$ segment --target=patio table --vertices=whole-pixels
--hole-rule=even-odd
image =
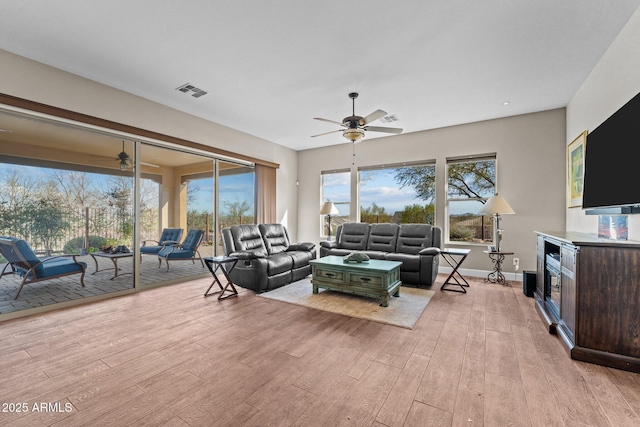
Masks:
[[[93,259],[95,263],[96,267],[96,271],[92,273],[92,275],[98,273],[99,271],[104,271],[113,269],[115,271],[114,276],[110,278],[111,281],[120,275],[128,274],[132,274],[132,272],[119,273],[120,269],[117,264],[118,259],[123,258],[129,257],[133,257],[133,253],[116,253],[114,254],[102,252],[94,252],[89,254]],[[104,268],[101,270],[99,268],[97,257],[102,258],[107,258],[111,260],[113,264],[113,268]]]

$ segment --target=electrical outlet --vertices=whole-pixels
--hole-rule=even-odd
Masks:
[[[515,266],[519,266],[519,258],[513,258],[513,265]]]

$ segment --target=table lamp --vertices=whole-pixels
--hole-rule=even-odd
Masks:
[[[333,202],[327,200],[323,205],[320,211],[319,215],[326,215],[326,219],[328,228],[328,236],[327,241],[331,241],[331,216],[339,213],[338,209]]]
[[[494,231],[493,239],[495,243],[496,252],[500,252],[500,243],[502,236],[502,231],[499,226],[500,216],[502,214],[516,214],[504,198],[496,193],[495,195],[488,199],[484,206],[479,211],[479,213],[486,214],[493,214],[493,218],[495,223],[493,233]]]

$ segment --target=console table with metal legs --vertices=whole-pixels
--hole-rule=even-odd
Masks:
[[[238,261],[238,258],[223,256],[216,257],[205,257],[203,260],[211,273],[214,279],[204,295],[205,297],[219,293],[218,300],[226,299],[226,298],[239,295],[238,293],[229,275],[229,274],[235,267]],[[225,286],[222,285],[217,275],[218,270],[220,270],[224,276],[227,282]],[[216,283],[220,289],[213,292],[209,292]]]
[[[487,275],[487,281],[494,283],[505,284],[507,283],[505,277],[502,272],[502,264],[504,260],[506,255],[513,255],[514,252],[502,252],[482,251],[488,254],[494,266],[492,272]]]
[[[469,284],[463,276],[459,273],[458,269],[471,251],[469,249],[453,248],[445,248],[440,251],[440,253],[443,258],[453,269],[440,289],[449,291],[465,293],[467,292],[465,287],[469,287]],[[450,288],[447,286],[459,286],[461,289],[454,288]],[[455,257],[459,257],[456,261]]]

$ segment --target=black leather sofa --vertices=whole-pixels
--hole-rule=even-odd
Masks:
[[[391,224],[345,223],[337,227],[335,241],[320,241],[320,257],[331,255],[343,256],[355,251],[363,252],[373,259],[389,260],[402,262],[400,273],[402,282],[408,284],[430,286],[435,282],[438,271],[442,232],[440,228],[425,224]]]
[[[232,226],[221,231],[222,243],[225,255],[240,258],[235,268],[231,271],[230,276],[234,284],[258,293],[267,291],[297,281],[311,274],[311,268],[309,261],[316,258],[315,243],[305,243],[291,244],[287,229],[280,224],[257,224]]]

